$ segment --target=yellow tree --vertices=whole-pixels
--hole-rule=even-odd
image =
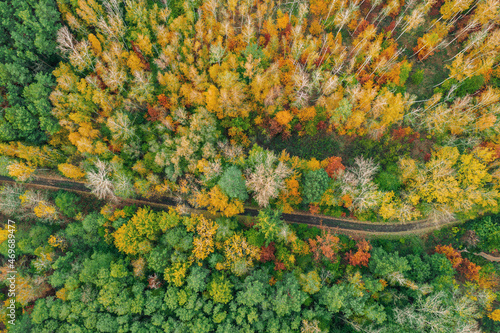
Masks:
[[[36,169],[30,165],[22,162],[18,162],[8,165],[7,167],[8,172],[9,170],[9,175],[19,181],[23,182],[29,180]]]
[[[85,176],[85,172],[78,167],[68,163],[63,163],[58,165],[58,170],[66,177],[73,179],[81,179]]]

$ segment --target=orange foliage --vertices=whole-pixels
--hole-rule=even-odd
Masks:
[[[345,194],[345,195],[341,197],[341,203],[340,201],[339,205],[344,205],[345,208],[347,208],[351,207],[352,203],[352,198],[348,195],[350,194]]]
[[[356,244],[356,245],[358,249],[357,252],[353,254],[351,250],[349,253],[346,253],[346,259],[350,265],[355,266],[363,266],[367,267],[369,258],[372,256],[369,252],[371,250],[371,246],[369,242],[367,240],[363,239]]]
[[[453,268],[457,268],[461,263],[463,259],[460,253],[454,249],[451,245],[437,245],[434,252],[444,254],[447,258],[452,264]]]
[[[340,248],[339,241],[340,243],[340,239],[334,235],[327,232],[323,232],[322,236],[316,236],[316,239],[308,239],[309,245],[315,261],[319,261],[322,255],[332,262],[334,262],[337,258],[337,253]]]
[[[261,249],[260,253],[260,257],[259,261],[264,263],[268,261],[274,261],[275,259],[274,251],[275,252],[274,242],[272,242],[267,246],[262,246]]]
[[[468,259],[464,258],[459,266],[458,266],[457,270],[461,275],[465,277],[465,280],[478,282],[480,277],[479,274],[481,267],[469,261]]]
[[[284,213],[292,213],[293,209],[292,205],[295,206],[299,204],[303,200],[299,191],[299,184],[295,175],[285,180],[286,187],[285,191],[281,191],[279,195],[278,203],[282,208]]]
[[[338,173],[343,171],[344,169],[345,171],[345,167],[342,163],[342,158],[340,157],[333,156],[327,159],[328,163],[328,164],[325,168],[325,170],[330,178],[336,179],[338,175]]]
[[[318,205],[316,204],[310,204],[309,207],[309,212],[312,214],[318,214],[320,211],[320,209]]]

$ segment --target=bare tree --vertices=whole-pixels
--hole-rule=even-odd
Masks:
[[[378,169],[378,165],[371,159],[366,159],[362,157],[355,157],[355,166],[346,170],[343,175],[341,189],[343,195],[347,194],[352,197],[352,205],[350,208],[353,210],[363,211],[376,205],[381,198],[381,194],[378,190],[378,186],[372,181],[373,177]]]
[[[284,188],[284,179],[291,174],[291,169],[282,162],[280,160],[276,165],[277,157],[271,152],[266,151],[264,152],[259,152],[252,158],[254,166],[246,171],[247,175],[246,186],[252,191],[254,191],[254,198],[260,206],[265,207],[268,205],[271,198],[277,198],[280,190]]]
[[[97,171],[92,170],[87,172],[87,179],[89,183],[87,186],[91,189],[91,193],[95,195],[100,199],[109,199],[113,201],[117,201],[117,198],[114,193],[114,186],[109,176],[109,169],[108,165],[104,162],[98,159],[95,164]]]

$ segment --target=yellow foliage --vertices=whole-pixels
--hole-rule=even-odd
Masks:
[[[51,235],[49,238],[48,242],[50,246],[54,247],[58,247],[62,249],[63,251],[66,249],[67,245],[67,243],[64,238],[61,237],[56,235],[57,236]]]
[[[219,92],[217,88],[213,85],[212,84],[204,94],[206,102],[206,106],[207,110],[211,112],[215,112],[217,109],[219,104],[218,99],[219,101]]]
[[[209,254],[214,251],[214,238],[218,225],[213,221],[207,219],[201,216],[198,223],[196,227],[197,232],[201,237],[194,237],[193,242],[194,247],[192,251],[193,255],[197,260],[201,261],[207,258]]]
[[[393,217],[396,213],[396,211],[394,207],[394,203],[393,201],[394,197],[394,193],[395,192],[391,191],[385,194],[379,213],[383,218],[387,220]]]
[[[489,318],[494,321],[500,321],[500,309],[497,309],[493,311],[489,314],[488,315]]]
[[[0,244],[1,244],[8,239],[9,232],[8,229],[0,229]]]
[[[145,66],[142,62],[140,58],[133,52],[130,52],[130,54],[127,61],[127,64],[133,74],[135,71],[139,71],[145,68]]]
[[[100,55],[102,53],[102,49],[100,41],[99,41],[95,35],[91,33],[92,34],[89,34],[88,38],[91,45],[92,49],[96,55]]]
[[[62,288],[56,292],[56,297],[62,300],[62,301],[66,301],[67,300],[68,292],[66,288]]]
[[[289,111],[280,111],[276,114],[275,118],[278,123],[286,127],[293,118],[293,114],[292,116]]]
[[[145,55],[152,56],[152,45],[150,39],[148,35],[139,34],[137,37],[136,45],[137,43],[137,45]]]
[[[208,193],[204,190],[195,194],[194,202],[201,207],[207,207],[210,213],[215,214],[218,212],[227,217],[233,216],[243,212],[244,211],[243,202],[237,199],[232,199],[230,200],[228,196],[224,194],[218,185],[215,185]]]
[[[73,179],[80,179],[84,177],[85,176],[85,172],[84,172],[78,167],[68,163],[63,163],[58,165],[58,170],[66,177]]]
[[[121,251],[127,254],[135,254],[139,253],[144,254],[149,252],[152,248],[150,240],[156,240],[156,238],[161,229],[157,214],[151,211],[149,206],[144,208],[140,208],[131,219],[112,234],[115,242],[115,246]]]
[[[284,14],[284,16],[281,12],[281,10],[278,10],[278,16],[282,15],[277,20],[277,26],[278,30],[282,30],[286,28],[288,26],[289,22],[289,18],[288,14]]]
[[[302,122],[303,123],[314,119],[316,115],[316,110],[314,106],[309,107],[305,108],[299,110],[297,115],[301,123]]]
[[[93,149],[92,142],[90,139],[83,137],[85,138],[81,138],[77,141],[76,145],[79,152],[92,154],[93,153]]]
[[[52,205],[44,201],[40,201],[36,207],[34,207],[34,212],[37,217],[42,218],[52,219],[53,220],[57,218],[57,215],[56,208]]]
[[[9,172],[9,176],[16,178],[16,180],[21,181],[27,181],[31,176],[36,169],[33,167],[22,162],[17,162],[6,167]]]
[[[187,269],[191,266],[191,262],[185,262],[183,263],[173,263],[172,266],[166,268],[164,272],[164,279],[168,282],[175,285],[175,286],[180,287],[184,284],[187,271]]]
[[[286,189],[280,192],[278,200],[278,205],[282,207],[284,213],[290,213],[294,211],[292,205],[298,205],[303,200],[299,191],[299,184],[295,175],[285,180]]]
[[[231,269],[232,272],[237,275],[241,275],[247,271],[241,271],[239,267],[237,268],[235,264],[238,264],[238,266],[244,266],[246,270],[250,269],[253,265],[255,260],[258,260],[260,257],[260,250],[259,248],[248,243],[246,239],[242,236],[236,233],[224,242],[224,248],[225,262],[217,264],[216,269],[220,270],[225,269]]]
[[[131,169],[137,172],[142,175],[145,175],[148,171],[146,167],[145,166],[143,161],[137,161]]]
[[[321,169],[321,165],[320,161],[316,160],[316,158],[313,158],[307,162],[307,169],[313,171]]]

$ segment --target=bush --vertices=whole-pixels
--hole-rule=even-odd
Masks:
[[[225,171],[218,183],[219,186],[225,194],[232,198],[238,199],[244,202],[248,199],[248,195],[243,175],[239,168],[235,166],[231,166]]]
[[[64,215],[71,218],[75,216],[79,210],[78,206],[76,204],[79,200],[78,196],[72,193],[61,191],[59,191],[55,199],[55,203],[56,205]]]
[[[304,196],[304,203],[308,203],[317,202],[321,199],[321,197],[328,187],[329,183],[329,178],[327,172],[323,169],[318,169],[320,170],[310,171],[306,173],[304,181],[304,188],[303,192]]]

